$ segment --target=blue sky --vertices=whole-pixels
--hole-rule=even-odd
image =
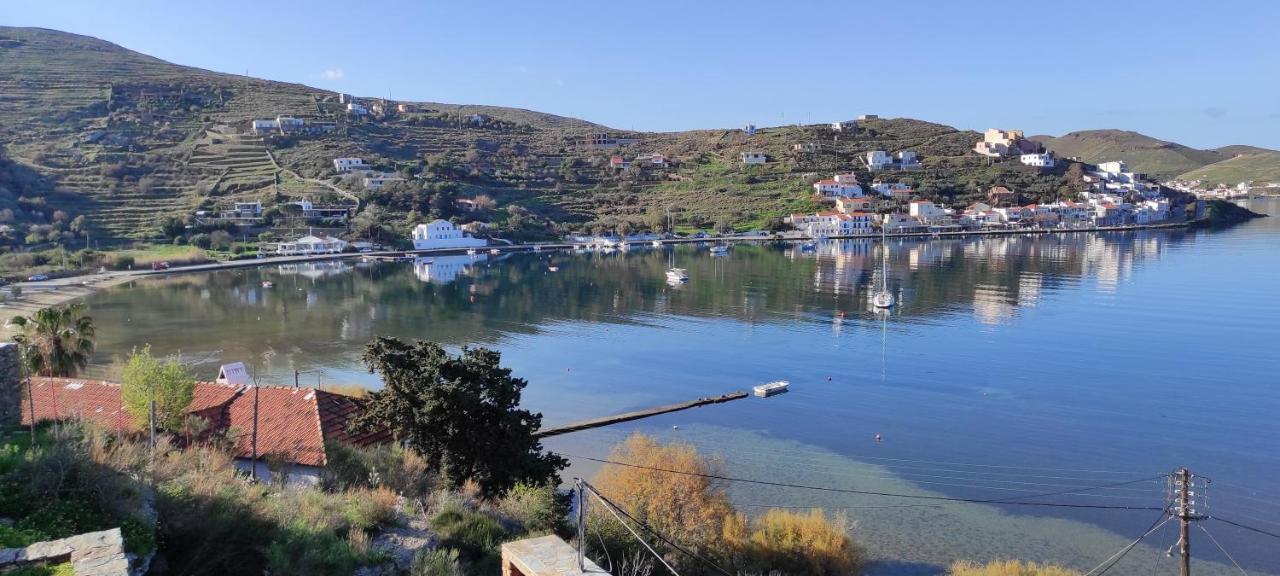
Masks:
[[[622,129],[665,130],[830,121],[868,113],[919,118],[975,130],[995,126],[1052,134],[1091,128],[1124,128],[1202,148],[1241,143],[1280,148],[1280,2],[1219,0],[1214,2],[1148,1],[977,2],[968,0],[862,1],[607,2],[603,1],[388,2],[235,0],[213,2],[5,0],[3,24],[53,28],[95,36],[177,63],[372,96],[389,94],[396,99],[513,106],[583,118]]]

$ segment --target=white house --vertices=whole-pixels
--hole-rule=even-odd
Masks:
[[[867,212],[874,209],[875,202],[863,196],[856,197],[840,197],[836,199],[836,207],[839,212],[848,214],[860,212]]]
[[[882,226],[886,232],[908,232],[919,231],[925,227],[915,218],[909,215],[895,212],[883,215]]]
[[[926,223],[937,219],[947,215],[946,209],[927,200],[917,200],[909,202],[909,212],[910,216],[917,218]]]
[[[1055,160],[1052,153],[1038,153],[1036,154],[1022,154],[1019,159],[1023,165],[1045,168],[1051,168],[1055,166]]]
[[[385,173],[373,174],[371,173],[364,177],[363,182],[364,186],[370,190],[378,190],[388,183],[404,180],[393,173]]]
[[[815,214],[795,214],[790,217],[791,224],[811,238],[846,236],[867,235],[872,233],[871,220],[871,214],[857,212],[853,213],[824,212]]]
[[[333,164],[336,171],[341,173],[350,172],[354,170],[362,170],[368,168],[360,157],[345,157],[343,158],[336,158],[333,160]]]
[[[276,120],[281,130],[284,131],[300,130],[304,128],[305,124],[305,120],[301,118],[282,116],[278,116]]]
[[[840,182],[834,179],[826,179],[816,182],[813,186],[816,194],[822,196],[830,198],[849,197],[861,197],[863,194],[862,188],[855,182]]]
[[[748,136],[755,135],[757,129],[754,124],[747,124],[742,128],[742,132]]]
[[[857,120],[866,120],[877,119],[879,118],[877,114],[863,114],[858,116]]]
[[[347,247],[347,242],[331,237],[320,237],[309,234],[296,240],[279,243],[276,248],[276,253],[282,255],[304,255],[341,253]]]
[[[833,132],[841,133],[846,132],[855,132],[857,127],[856,121],[852,120],[847,121],[831,122],[831,128]]]
[[[268,119],[252,120],[252,131],[256,134],[261,134],[274,131],[279,130],[280,124],[278,120]]]
[[[895,191],[910,190],[910,186],[904,183],[890,183],[877,181],[872,184],[872,189],[886,197],[892,197]]]
[[[896,153],[897,162],[901,168],[908,169],[916,167],[919,165],[918,154],[912,150],[904,150]]]
[[[762,165],[767,163],[767,156],[762,152],[752,151],[750,152],[742,152],[740,155],[741,162],[745,165]]]
[[[893,161],[891,156],[884,151],[880,150],[866,152],[865,160],[869,170],[875,171],[883,169],[891,165]]]
[[[1127,164],[1123,161],[1111,161],[1099,163],[1097,166],[1099,172],[1114,175],[1124,174],[1128,172]]]
[[[477,247],[487,245],[486,240],[474,238],[468,235],[448,221],[438,219],[428,224],[419,224],[412,230],[412,240],[416,250]]]
[[[368,108],[361,104],[354,102],[349,102],[347,105],[347,112],[359,116],[368,114]]]

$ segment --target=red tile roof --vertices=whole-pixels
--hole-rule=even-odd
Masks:
[[[202,382],[197,384],[189,412],[208,419],[216,431],[227,432],[234,443],[236,458],[252,457],[253,406],[255,394],[258,402],[258,428],[257,449],[259,456],[274,455],[296,464],[322,467],[327,461],[324,445],[326,440],[365,445],[387,441],[390,437],[388,430],[355,435],[346,430],[349,421],[360,412],[362,399],[310,388],[260,387],[238,387]],[[36,422],[73,418],[88,420],[116,430],[135,430],[132,419],[123,406],[119,384],[100,380],[53,378],[33,378],[31,402],[23,405],[23,423],[31,423],[33,405]]]

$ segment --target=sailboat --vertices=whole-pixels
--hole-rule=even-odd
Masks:
[[[678,268],[674,267],[674,249],[672,249],[670,263],[666,273],[668,283],[677,284],[687,282],[689,278],[687,272],[684,268]]]
[[[875,307],[883,309],[892,308],[895,304],[895,299],[893,295],[889,290],[887,285],[888,267],[888,258],[887,231],[882,224],[882,279],[880,289],[873,295],[872,302]]]

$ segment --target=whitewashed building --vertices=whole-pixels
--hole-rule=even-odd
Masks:
[[[753,151],[748,152],[742,152],[739,157],[743,165],[763,165],[767,163],[767,157],[763,152]]]
[[[867,235],[872,234],[871,215],[866,213],[858,213],[824,212],[813,214],[794,214],[790,216],[789,221],[796,229],[813,238]]]
[[[333,163],[334,167],[337,172],[342,173],[366,169],[368,168],[365,164],[362,158],[354,157],[344,157],[342,158],[334,158]]]
[[[1039,153],[1035,154],[1022,154],[1019,161],[1024,165],[1045,168],[1051,168],[1055,166],[1055,160],[1052,153]]]
[[[388,183],[402,181],[404,180],[393,173],[386,173],[372,174],[366,175],[363,179],[363,183],[366,188],[370,190],[378,190]]]
[[[918,154],[912,150],[904,150],[896,153],[896,161],[900,168],[905,169],[915,168],[919,166],[919,161]]]
[[[426,224],[419,224],[412,230],[412,238],[415,250],[458,248],[466,248],[484,246],[488,243],[484,240],[471,237],[448,221],[442,219],[438,219]]]
[[[890,166],[893,162],[893,158],[883,150],[868,151],[865,156],[865,161],[868,169],[873,171],[883,169]]]
[[[861,197],[863,194],[862,187],[855,182],[841,182],[834,179],[825,179],[814,183],[813,187],[817,195],[829,198],[852,197]]]
[[[279,121],[274,119],[258,119],[252,121],[251,126],[252,131],[256,134],[262,134],[280,130],[280,126]]]
[[[347,247],[347,242],[339,239],[326,236],[322,237],[309,234],[296,240],[277,243],[275,253],[281,255],[300,255],[333,254],[340,253]]]
[[[742,129],[743,133],[749,136],[755,135],[757,131],[756,125],[752,124],[746,124]]]
[[[831,128],[833,132],[841,133],[848,132],[856,132],[857,124],[855,120],[851,120],[847,121],[831,122]]]
[[[349,102],[347,105],[347,112],[354,115],[361,116],[368,114],[368,108],[361,104],[354,102]]]

